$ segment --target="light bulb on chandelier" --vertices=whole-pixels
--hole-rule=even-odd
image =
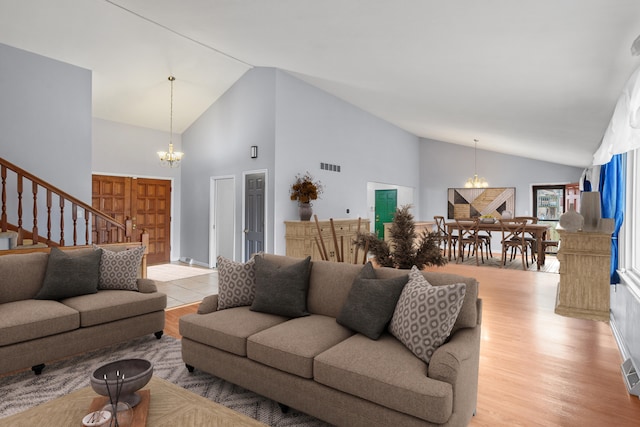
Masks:
[[[168,151],[161,151],[157,152],[162,166],[166,166],[172,168],[179,167],[181,160],[185,153],[174,151],[172,142],[173,130],[172,124],[173,118],[173,83],[175,80],[175,76],[169,76],[168,79],[170,82],[170,132],[169,137],[170,135],[169,147]]]
[[[473,177],[467,179],[464,186],[466,188],[486,188],[489,186],[487,182],[484,177],[478,177],[477,172],[477,145],[478,139],[474,139],[474,173]]]

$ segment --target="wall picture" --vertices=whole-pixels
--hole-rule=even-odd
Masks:
[[[503,211],[508,211],[515,214],[515,187],[507,188],[448,188],[448,219],[466,218],[486,215],[490,215],[496,218],[500,218]]]

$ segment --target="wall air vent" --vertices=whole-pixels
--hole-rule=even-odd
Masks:
[[[332,164],[326,163],[322,163],[321,161],[320,165],[320,169],[323,170],[331,171],[336,172],[341,172],[341,166],[339,165]]]

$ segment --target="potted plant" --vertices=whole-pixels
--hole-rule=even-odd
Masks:
[[[304,175],[297,174],[296,179],[291,188],[290,195],[290,199],[293,201],[298,201],[299,213],[301,221],[309,221],[312,214],[312,206],[311,201],[316,200],[323,191],[323,187],[320,181],[315,181],[312,175],[307,171]]]
[[[378,239],[376,233],[357,233],[355,244],[362,249],[367,248],[369,252],[373,254],[376,263],[381,266],[403,269],[411,269],[414,264],[420,269],[431,265],[441,266],[446,264],[447,260],[443,255],[439,246],[439,233],[425,230],[418,235],[415,231],[415,223],[412,215],[409,211],[411,205],[405,205],[396,210],[391,227],[389,228],[390,236],[390,244],[383,240]]]

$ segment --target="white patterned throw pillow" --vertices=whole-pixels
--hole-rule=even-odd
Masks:
[[[145,246],[135,248],[121,251],[113,251],[102,248],[102,254],[100,266],[100,277],[98,287],[101,290],[129,290],[138,291],[137,282],[138,272],[145,249]]]
[[[242,306],[251,306],[254,300],[256,289],[255,260],[253,257],[245,263],[234,262],[221,256],[217,256],[218,280],[218,310]]]
[[[463,303],[466,287],[464,283],[441,286],[433,286],[427,281],[419,270],[414,266],[409,275],[409,281],[403,290],[398,302],[389,326],[389,331],[393,335],[418,357],[428,363],[434,352],[450,335]]]

